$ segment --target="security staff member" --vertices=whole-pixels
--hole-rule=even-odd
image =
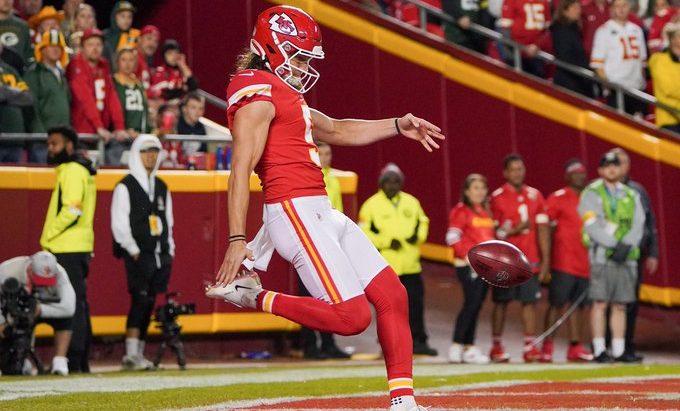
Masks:
[[[93,224],[96,202],[95,170],[90,160],[80,156],[76,150],[78,137],[74,129],[68,126],[57,126],[49,129],[47,143],[48,154],[47,163],[56,166],[56,184],[51,197],[40,241],[42,248],[54,254],[58,262],[66,271],[76,294],[76,307],[72,325],[73,333],[67,356],[70,372],[89,372],[88,358],[91,335],[91,327],[89,309],[87,298],[86,282],[94,240]]]
[[[368,199],[361,207],[359,214],[359,225],[390,265],[394,268],[407,291],[409,300],[409,319],[413,342],[413,353],[436,356],[438,352],[428,346],[424,322],[424,288],[421,276],[420,245],[426,240],[429,229],[429,219],[423,210],[418,200],[413,196],[401,191],[405,176],[396,164],[388,163],[381,172],[379,179],[380,190]]]

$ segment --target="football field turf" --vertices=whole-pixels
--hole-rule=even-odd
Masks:
[[[369,365],[355,365],[351,362],[301,363],[264,363],[251,367],[234,367],[191,369],[187,371],[113,372],[67,377],[0,377],[0,410],[150,410],[191,408],[205,410],[259,409],[278,410],[360,410],[387,409],[388,400],[383,366],[376,362]],[[666,365],[602,366],[593,364],[535,365],[520,364],[477,366],[438,364],[415,365],[416,392],[421,403],[432,410],[461,409],[564,409],[568,410],[603,409],[680,409],[680,365]]]

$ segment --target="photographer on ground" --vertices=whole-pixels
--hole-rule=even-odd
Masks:
[[[165,183],[155,175],[161,161],[159,155],[161,144],[157,137],[150,135],[139,135],[131,145],[129,165],[130,173],[119,182],[114,189],[111,208],[111,226],[114,239],[114,256],[124,259],[131,302],[126,328],[126,353],[122,361],[124,370],[139,370],[150,369],[154,365],[143,356],[146,335],[157,294],[167,290],[175,246],[172,234],[173,224],[172,201],[170,193]]]
[[[24,339],[26,347],[16,347],[16,336],[22,335],[31,336],[36,323],[46,323],[54,329],[55,354],[53,358],[51,373],[67,376],[69,371],[66,356],[71,338],[72,320],[75,310],[75,293],[64,268],[59,265],[54,255],[44,250],[29,256],[15,257],[0,264],[0,306],[2,310],[0,314],[0,337],[2,344],[2,372],[7,375],[22,372],[17,365],[22,366],[25,358],[11,358],[10,352],[27,354],[32,348],[29,338]],[[12,290],[12,284],[21,286]]]

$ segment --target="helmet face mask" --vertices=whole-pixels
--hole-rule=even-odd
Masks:
[[[312,59],[323,59],[324,55],[321,44],[321,34],[318,25],[308,14],[297,8],[286,6],[276,6],[264,11],[258,17],[250,44],[251,50],[260,57],[272,72],[294,90],[301,93],[309,91],[321,75],[310,65]]]

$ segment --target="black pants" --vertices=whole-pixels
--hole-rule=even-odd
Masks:
[[[645,116],[648,108],[646,103],[642,101],[636,99],[628,95],[624,95],[624,111],[628,114],[633,115],[638,112]],[[607,98],[607,105],[613,108],[617,108],[616,93],[612,90]]]
[[[301,331],[300,334],[302,349],[306,352],[314,351],[319,348],[317,342],[316,331],[306,327],[301,327]],[[321,350],[326,351],[335,346],[335,341],[333,333],[319,332],[319,334],[321,341]],[[299,293],[300,296],[311,296],[311,295],[302,282],[298,277]]]
[[[88,251],[87,253],[56,253],[55,256],[58,262],[66,271],[75,292],[76,305],[72,323],[72,329],[73,333],[67,355],[69,366],[69,370],[73,372],[89,372],[89,353],[92,334],[89,306],[87,299],[87,288],[86,279],[88,275],[91,255]]]
[[[402,284],[406,289],[408,295],[409,309],[409,321],[412,337],[414,344],[422,344],[427,342],[428,337],[425,330],[424,321],[424,288],[421,273],[400,275],[399,278]]]
[[[136,261],[126,254],[124,258],[128,284],[128,288],[131,298],[131,304],[127,319],[126,328],[138,328],[140,331],[139,340],[145,340],[155,304],[156,295],[167,290],[172,264],[172,258],[168,253],[157,256],[155,254],[142,252]]]
[[[471,270],[468,265],[463,267],[456,267],[457,274],[463,288],[464,297],[464,301],[455,323],[453,338],[453,342],[465,345],[473,345],[475,338],[476,328],[478,321],[478,317],[487,292],[488,286],[479,276],[471,277]]]

